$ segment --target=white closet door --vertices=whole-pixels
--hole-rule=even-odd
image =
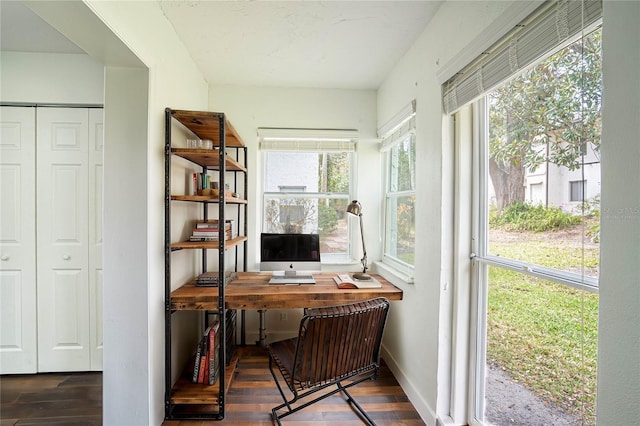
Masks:
[[[0,293],[0,374],[25,373],[36,373],[37,367],[36,298],[36,277],[35,194],[33,189],[35,185],[35,108],[15,107],[0,107]]]
[[[88,259],[89,255],[88,226],[88,115],[87,109],[62,108],[39,108],[37,120],[37,219],[38,239],[37,243],[38,321],[38,372],[61,371],[90,371],[90,312]]]
[[[103,146],[104,142],[103,133],[103,109],[89,109],[89,116],[89,250],[89,299],[91,304],[90,309],[90,341],[91,345],[90,364],[91,371],[102,371],[103,337],[102,327],[103,311],[103,273],[102,258],[103,236]]]

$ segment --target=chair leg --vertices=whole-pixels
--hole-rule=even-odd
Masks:
[[[294,394],[294,398],[289,402],[287,399],[283,389],[282,388],[273,367],[273,361],[271,357],[269,359],[269,368],[280,394],[284,402],[285,403],[277,407],[272,410],[275,417],[275,411],[286,406],[290,412],[291,410],[290,402],[293,402],[297,399],[297,395]],[[275,419],[279,422],[277,423],[280,424],[279,420]]]
[[[352,396],[345,387],[340,384],[338,384],[342,391],[347,397],[349,403],[351,403],[356,409],[359,414],[364,417],[364,419],[368,422],[370,426],[377,426],[373,420],[368,414]]]
[[[323,388],[301,394],[302,395],[294,395],[293,399],[287,401],[281,390],[281,394],[285,402],[276,407],[272,408],[272,413],[273,417],[280,426],[280,419],[297,412],[319,401],[335,394],[341,391],[340,386],[335,389],[322,395],[312,400],[293,408],[289,405],[295,403],[299,399],[305,398],[307,396],[327,387],[328,386],[324,386]],[[277,414],[277,411],[287,406],[287,411],[281,414]]]
[[[291,400],[287,400],[281,387],[277,379],[276,383],[284,402],[272,409],[272,416],[278,425],[281,426],[280,419],[303,409],[319,401],[342,391],[347,397],[348,402],[356,409],[356,413],[360,414],[367,423],[371,426],[377,426],[373,420],[347,390],[347,388],[354,386],[366,380],[371,380],[374,376],[364,377],[360,379],[343,386],[341,382],[335,383],[336,388],[312,400],[293,408],[290,406],[297,401],[328,386],[301,394],[302,395],[295,394]],[[277,410],[287,407],[287,411],[278,415]],[[275,374],[272,370],[272,375],[276,378]]]

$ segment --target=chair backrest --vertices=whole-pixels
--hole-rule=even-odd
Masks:
[[[390,304],[384,297],[366,301],[330,307],[307,309],[301,321],[294,360],[292,378],[294,387],[302,389],[331,383],[374,370],[378,374],[381,343]]]

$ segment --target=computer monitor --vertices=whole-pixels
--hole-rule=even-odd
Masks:
[[[319,235],[315,234],[262,233],[260,249],[261,254],[260,269],[263,271],[284,271],[285,275],[294,275],[300,271],[321,271]]]

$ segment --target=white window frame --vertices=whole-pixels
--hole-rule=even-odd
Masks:
[[[388,210],[389,200],[408,196],[412,196],[416,197],[417,192],[414,184],[414,189],[401,191],[392,191],[390,185],[393,163],[391,159],[393,148],[403,142],[408,138],[412,138],[413,143],[415,144],[415,126],[416,104],[414,99],[410,104],[406,106],[388,122],[379,129],[378,133],[382,140],[380,147],[380,151],[384,156],[384,188],[383,231],[383,253],[381,263],[385,266],[401,276],[407,283],[413,283],[414,273],[415,267],[399,259],[388,252],[388,248],[390,243],[390,232],[392,232],[390,221],[394,216]]]
[[[451,338],[452,344],[448,353],[450,357],[444,368],[448,369],[448,380],[442,384],[444,390],[442,405],[447,410],[439,413],[445,424],[450,423],[477,425],[481,424],[475,414],[482,405],[484,394],[481,386],[476,386],[478,376],[483,374],[484,358],[486,341],[482,331],[486,329],[486,317],[480,311],[487,308],[478,300],[486,300],[486,284],[489,265],[506,266],[499,262],[503,259],[486,256],[486,248],[479,247],[479,236],[486,231],[481,225],[485,220],[480,217],[483,213],[478,203],[480,199],[484,199],[479,181],[481,163],[478,150],[478,134],[483,132],[486,123],[480,118],[486,116],[479,109],[483,108],[482,102],[475,102],[491,90],[503,79],[530,65],[529,59],[520,56],[517,47],[526,26],[519,24],[536,16],[538,6],[543,3],[560,9],[558,16],[579,16],[578,20],[572,19],[569,33],[565,34],[559,44],[564,45],[571,43],[571,33],[588,31],[600,22],[602,4],[596,0],[586,0],[582,2],[551,1],[513,5],[507,9],[497,22],[481,34],[458,55],[438,70],[438,80],[443,86],[443,137],[453,145],[460,142],[454,135],[456,113],[472,104],[473,122],[469,132],[474,145],[460,151],[456,149],[451,149],[455,178],[454,212],[453,262],[451,271],[455,287],[451,302],[451,319],[444,333]],[[568,277],[562,280],[569,286],[597,292],[597,280],[584,277],[579,283]],[[549,280],[547,273],[541,268],[514,262],[508,266]],[[500,55],[500,51],[509,53],[501,56],[509,59],[506,67],[494,67],[490,70],[484,67],[488,61]],[[464,175],[460,181],[461,173],[465,168],[472,171],[472,178]],[[535,47],[544,53],[549,49],[536,43]],[[506,70],[506,74],[492,72],[500,68]],[[514,69],[511,59],[517,56],[518,60]],[[581,3],[586,6],[585,12],[575,9],[581,7]],[[553,16],[547,22],[553,24],[555,20]]]
[[[267,198],[282,198],[331,199],[345,199],[347,204],[355,198],[356,179],[356,158],[358,135],[358,131],[350,129],[319,129],[285,128],[258,128],[259,150],[262,155],[262,169],[266,171],[267,151],[320,153],[343,152],[349,153],[349,164],[350,172],[348,195],[325,192],[301,192],[297,190],[281,190],[274,192],[266,191],[264,187],[265,179],[263,179],[262,197],[261,228],[264,223],[264,208]],[[351,221],[347,219],[347,253],[321,253],[321,261],[322,265],[339,264],[350,264],[355,263],[354,254],[360,242],[358,234],[351,229]]]

